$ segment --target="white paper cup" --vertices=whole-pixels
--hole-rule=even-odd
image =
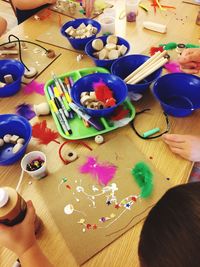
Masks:
[[[139,0],[126,0],[126,19],[128,22],[132,22],[136,21],[136,17],[138,13],[138,10]]]
[[[39,151],[32,151],[24,156],[21,161],[21,167],[23,171],[27,173],[32,177],[36,179],[40,179],[46,176],[47,175],[46,166],[46,156],[43,152]],[[44,162],[42,166],[38,169],[31,171],[27,170],[27,164],[30,164],[33,160],[37,160],[35,159],[42,159]]]
[[[101,25],[101,30],[102,34],[115,34],[115,17],[111,16],[103,15],[99,18],[99,22]]]

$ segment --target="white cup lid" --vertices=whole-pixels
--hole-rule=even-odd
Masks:
[[[2,188],[0,188],[0,209],[2,207],[8,202],[9,196],[6,191]]]

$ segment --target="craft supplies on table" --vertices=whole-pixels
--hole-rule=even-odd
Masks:
[[[41,192],[45,202],[48,203],[48,207],[55,222],[74,257],[79,265],[83,264],[147,216],[150,209],[166,191],[171,187],[170,178],[160,174],[150,161],[139,151],[132,140],[122,135],[118,135],[108,142],[99,146],[94,150],[89,152],[88,156],[83,155],[69,165],[61,167],[58,172],[50,174],[47,179],[42,179],[38,185],[38,190]],[[152,182],[139,186],[138,180],[142,173],[145,183],[150,176]],[[54,196],[54,200],[52,202],[52,196]],[[109,180],[105,179],[105,175]]]
[[[127,117],[120,120],[113,121],[112,117],[106,117],[95,118],[102,127],[102,129],[98,130],[91,126],[87,128],[87,122],[80,118],[81,114],[77,115],[78,114],[73,114],[73,118],[69,117],[68,119],[68,123],[71,130],[71,135],[61,127],[62,123],[59,122],[59,119],[52,104],[50,104],[51,113],[56,124],[57,129],[60,135],[66,139],[74,140],[87,138],[106,133],[128,124],[135,116],[135,110],[133,106],[130,101],[131,100],[126,99],[122,105],[120,106],[121,110],[127,113]],[[98,67],[87,68],[78,70],[60,75],[57,75],[58,79],[63,80],[66,78],[73,83],[77,81],[80,78],[90,74],[98,72],[101,73],[110,73],[106,69]],[[52,97],[54,97],[50,95],[49,87],[54,86],[54,79],[48,81],[45,85],[45,93],[48,103],[52,103]],[[69,112],[71,115],[71,107],[74,111],[75,108],[73,102],[71,105],[69,102]],[[82,111],[79,109],[80,113]],[[88,115],[85,113],[87,115],[86,119]]]

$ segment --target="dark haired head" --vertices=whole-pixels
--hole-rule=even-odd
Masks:
[[[152,209],[146,219],[141,232],[138,251],[141,264],[142,267],[200,267],[200,182],[196,182],[177,186],[167,191],[164,195]]]

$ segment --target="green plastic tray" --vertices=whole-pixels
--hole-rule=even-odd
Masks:
[[[112,122],[109,118],[105,118],[103,117],[99,118],[102,124],[104,125],[105,129],[101,131],[96,130],[94,127],[90,126],[91,127],[86,127],[84,124],[82,119],[80,118],[75,114],[73,119],[69,119],[68,121],[73,133],[71,135],[67,135],[64,133],[56,116],[52,109],[51,108],[51,112],[59,133],[63,138],[73,140],[82,139],[91,137],[95,136],[99,134],[103,134],[121,127],[121,125],[116,122]],[[99,67],[93,67],[89,68],[86,68],[78,70],[71,72],[65,73],[56,77],[60,78],[62,80],[66,77],[71,77],[73,80],[75,82],[82,77],[92,73],[97,73],[95,72],[104,73],[109,73],[109,71],[103,68]],[[127,120],[130,121],[135,117],[135,109],[128,98],[124,101],[123,105],[124,107],[125,108],[129,110],[129,115]],[[46,97],[49,103],[50,97],[47,88],[52,84],[54,84],[54,79],[47,81],[44,88]]]

